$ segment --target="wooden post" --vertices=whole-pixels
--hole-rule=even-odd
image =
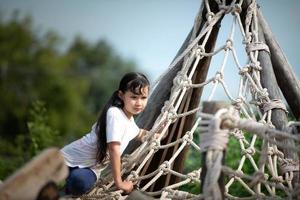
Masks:
[[[269,53],[265,51],[259,51],[258,58],[259,61],[262,68],[261,75],[261,83],[264,88],[267,88],[269,95],[270,100],[277,99],[281,99],[280,91],[278,86],[272,65],[271,59]],[[285,130],[287,126],[288,121],[286,113],[281,109],[273,109],[272,112],[272,116],[271,120],[277,129],[281,130]],[[285,158],[291,159],[295,162],[299,162],[297,154],[291,150],[287,149],[282,149],[285,155]],[[258,37],[260,42],[261,42],[265,43],[265,39],[262,30],[261,26],[259,26]],[[286,146],[294,146],[294,141],[285,139],[283,142],[286,143]],[[298,182],[299,173],[300,172],[296,171],[294,173],[294,177],[293,182]]]
[[[67,177],[68,173],[68,169],[65,164],[64,159],[59,150],[54,148],[52,148],[44,151],[15,173],[6,180],[0,186],[0,200],[32,200],[40,198],[56,199],[59,195],[55,191],[55,187],[52,187],[53,183],[57,183],[63,180]]]
[[[275,73],[278,84],[282,92],[290,107],[292,112],[297,120],[300,121],[300,83],[286,57],[282,49],[279,45],[271,30],[262,13],[261,10],[258,10],[258,19],[264,34],[265,40],[270,50],[271,56],[272,65]]]
[[[274,72],[270,54],[265,51],[259,51],[258,59],[262,68],[261,77],[261,83],[263,87],[268,89],[269,96],[271,100],[274,99],[282,99]],[[285,129],[288,121],[286,114],[283,110],[279,109],[274,109],[272,112],[272,122],[277,129],[281,130]],[[266,30],[265,23],[261,23],[262,19],[258,11],[258,19],[260,24],[258,24],[258,34],[259,42],[267,43],[266,42],[263,31],[261,30]],[[244,23],[247,9],[252,2],[251,0],[244,0],[242,6],[243,10],[241,14],[241,18],[244,26],[245,27]],[[293,152],[294,151],[282,149],[286,157],[292,159],[293,161],[298,162],[298,155]],[[299,179],[299,173],[295,171],[294,176],[293,182]],[[286,145],[294,145],[292,141],[285,140]],[[270,48],[276,49],[277,47],[275,46]],[[292,86],[291,84],[291,88],[286,90],[291,90]],[[279,45],[278,49],[280,49]]]
[[[210,114],[214,114],[220,109],[224,108],[228,108],[230,107],[230,103],[222,101],[213,101],[209,102],[205,101],[207,102],[203,102],[203,112],[206,113]],[[201,184],[200,185],[200,190],[202,193],[203,189],[203,186],[204,184],[207,171],[206,160],[206,152],[203,152],[201,156],[202,164],[202,169],[200,177]],[[225,185],[224,174],[225,173],[221,172],[218,182],[222,197],[223,200],[225,197]],[[224,149],[223,153],[222,164],[226,163],[225,162],[225,156],[226,154]]]
[[[196,83],[202,83],[206,81],[209,68],[212,58],[213,57],[204,57],[199,63],[197,67],[197,70],[193,78],[193,82]],[[203,87],[201,88],[196,88],[192,89],[189,100],[188,105],[188,110],[191,110],[196,108],[199,107],[200,102],[202,97]],[[218,35],[222,18],[221,18],[219,22],[215,24],[208,41],[205,47],[205,52],[213,52],[215,48],[216,42]],[[184,133],[190,130],[191,130],[192,127],[196,119],[196,114],[194,114],[186,117],[180,120],[184,121],[184,124],[182,132]],[[173,169],[180,171],[183,171],[184,165],[184,161],[186,157],[188,148],[187,146],[184,151],[180,154],[176,160],[174,165],[177,166]],[[218,11],[218,6],[214,3],[216,2],[211,1],[210,4],[211,9],[214,13]],[[172,183],[176,183],[181,179],[177,178],[179,177],[173,176],[172,180]],[[205,14],[204,12],[203,15]]]

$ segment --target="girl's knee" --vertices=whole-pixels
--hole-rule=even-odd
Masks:
[[[66,188],[68,193],[75,195],[79,195],[83,194],[87,192],[92,188],[96,181],[96,176],[92,173],[94,172],[88,173],[90,172],[83,170],[85,169],[79,169],[77,170],[73,170],[69,176],[66,184]]]

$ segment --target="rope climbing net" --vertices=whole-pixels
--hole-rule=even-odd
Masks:
[[[299,171],[299,164],[297,158],[300,151],[299,144],[300,138],[299,134],[292,134],[300,124],[296,122],[290,122],[281,130],[276,129],[272,121],[272,113],[276,110],[282,110],[287,113],[285,105],[280,99],[271,99],[267,89],[261,85],[261,73],[262,67],[258,59],[260,51],[269,52],[268,46],[259,38],[259,23],[257,17],[257,5],[255,0],[250,3],[244,21],[241,16],[243,1],[232,1],[231,5],[226,5],[225,1],[216,0],[219,11],[215,13],[211,11],[209,0],[204,0],[200,10],[207,9],[206,20],[201,30],[197,31],[200,23],[198,15],[196,19],[189,46],[170,64],[168,72],[183,59],[182,67],[174,79],[169,100],[165,102],[160,114],[144,141],[133,153],[124,157],[122,164],[122,174],[139,186],[139,189],[149,195],[163,199],[222,199],[222,195],[229,199],[269,199],[284,199],[299,195],[300,191],[300,186],[292,182],[295,177],[295,171]],[[178,111],[182,101],[188,91],[195,88],[203,88],[211,85],[211,90],[207,101],[213,101],[217,87],[221,86],[232,106],[228,108],[221,109],[215,114],[204,113],[201,106],[194,109],[179,113]],[[205,162],[199,168],[184,174],[173,169],[174,163],[178,156],[187,146],[199,152],[199,156],[205,151]],[[225,43],[211,52],[206,52],[205,48],[213,28],[224,16],[232,13],[232,21],[231,30]],[[122,192],[115,189],[111,174],[102,178],[94,189],[87,195],[80,197],[82,199],[124,199]],[[224,55],[220,66],[214,75],[202,83],[193,83],[193,76],[200,61],[207,57],[212,57],[218,54]],[[176,140],[165,144],[160,143],[168,133],[168,128],[178,120],[196,113],[196,119],[191,129],[183,134]],[[225,67],[229,67],[228,60],[229,55],[233,57],[235,67],[238,71],[239,77],[239,83],[237,95],[230,91],[224,78],[226,74]],[[178,146],[171,157],[160,164],[158,168],[150,173],[146,174],[144,168],[150,165],[152,156],[160,150]],[[231,149],[227,147],[228,141],[235,141],[240,148],[241,156],[235,166],[228,166],[222,162],[225,152],[230,155]],[[236,29],[240,31],[248,60],[242,66],[237,54],[234,41]],[[178,177],[181,181],[174,184],[168,185],[157,191],[153,191],[153,185],[160,177],[171,175]],[[180,190],[181,186],[189,183],[196,183],[201,184],[202,194],[194,194]],[[223,194],[218,182],[221,173],[225,175],[225,190]],[[245,192],[242,198],[231,193],[233,187],[238,187]],[[205,178],[199,180],[205,164],[206,170]],[[195,134],[200,134],[200,143],[194,141]],[[162,130],[158,139],[153,136],[158,130]],[[289,158],[284,154],[289,151],[295,155]],[[139,184],[144,180],[148,180],[144,185]],[[152,187],[151,192],[147,191]]]

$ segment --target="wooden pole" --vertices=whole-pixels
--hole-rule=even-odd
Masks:
[[[270,100],[276,99],[280,99],[282,100],[279,89],[274,72],[272,65],[271,58],[269,53],[265,51],[259,51],[258,58],[260,62],[262,68],[261,75],[261,83],[264,88],[267,88],[269,95]],[[273,109],[272,112],[272,116],[271,120],[277,129],[281,130],[285,130],[287,126],[288,121],[286,113],[281,109]],[[285,158],[290,159],[291,159],[295,162],[299,162],[297,154],[291,150],[287,149],[282,149],[285,155]],[[262,31],[262,27],[260,26],[259,25],[258,37],[260,42],[266,43],[265,42],[265,40],[264,35]],[[294,141],[285,139],[282,142],[286,143],[287,146],[294,146]],[[296,171],[294,173],[294,177],[293,182],[298,182],[299,177],[299,173],[300,172]]]
[[[195,114],[180,119],[169,127],[176,132],[175,136],[171,132],[164,141],[175,141],[180,136],[187,131],[190,130],[195,120]],[[195,88],[191,91],[187,91],[186,96],[190,95],[190,98],[186,98],[181,102],[184,106],[180,108],[186,111],[190,110],[199,106],[199,104],[203,88]],[[205,81],[207,76],[209,65],[210,65],[211,57],[205,57],[200,60],[197,66],[193,79],[194,83],[200,83]],[[158,168],[161,159],[164,155],[166,160],[170,159],[174,152],[177,150],[178,146],[173,147],[165,150],[161,152],[157,152],[152,158],[150,167],[147,169],[146,173],[150,173]],[[171,175],[172,176],[162,177],[156,181],[155,186],[150,188],[154,191],[162,189],[166,185],[174,184],[180,180],[176,177]],[[220,26],[221,19],[213,28],[207,43],[205,47],[205,52],[210,52],[214,49],[216,41]],[[173,165],[173,170],[180,172],[183,172],[184,162],[188,148],[185,148],[179,155]],[[214,2],[210,2],[211,9],[214,13],[218,11],[218,5]],[[195,29],[192,33],[199,33],[201,29],[204,25],[205,21],[201,20],[199,27],[200,29],[195,32]],[[199,14],[201,17],[201,19],[205,19],[206,9],[205,9]],[[201,44],[203,40],[199,40],[199,44]],[[190,37],[190,41],[194,40]],[[161,90],[157,93],[160,94]],[[204,8],[204,6],[201,7]]]
[[[0,186],[0,200],[32,200],[40,198],[47,199],[53,199],[57,198],[57,194],[55,194],[55,187],[53,187],[53,183],[57,183],[63,180],[67,177],[68,173],[68,168],[65,164],[64,159],[59,150],[55,148],[51,148],[44,151],[15,173],[6,180]]]
[[[200,83],[204,82],[207,78],[207,76],[212,57],[206,57],[201,60],[202,61],[198,64],[197,71],[195,74],[194,81],[194,83]],[[203,88],[194,88],[192,91],[191,97],[189,103],[189,110],[199,107],[200,102],[203,90]],[[206,53],[207,52],[211,52],[214,50],[219,30],[221,21],[214,26],[214,27],[211,33],[211,35],[205,48]],[[184,166],[184,161],[187,153],[188,147],[186,147],[186,149],[180,154],[176,160],[175,165],[175,170],[182,171]],[[184,133],[191,129],[196,119],[196,115],[194,114],[195,115],[190,115],[186,117],[184,125],[182,132]],[[173,182],[178,182],[180,178],[173,176]]]
[[[272,65],[276,76],[277,82],[282,92],[290,107],[292,112],[297,120],[300,121],[300,83],[286,57],[282,49],[279,45],[263,15],[261,11],[262,10],[258,10],[258,19],[264,34],[265,40],[270,50],[271,56]]]
[[[203,112],[206,113],[210,114],[214,114],[220,109],[225,108],[229,108],[230,104],[230,103],[222,101],[213,101],[209,102],[203,102]],[[203,152],[201,157],[202,163],[202,169],[200,177],[201,184],[200,185],[200,191],[203,191],[203,188],[207,171],[206,160],[206,152]],[[224,193],[225,195],[225,185],[224,174],[222,171],[218,180],[218,184],[221,192],[222,198],[223,199],[225,198]],[[225,155],[226,157],[225,149],[223,152],[222,165],[224,165],[225,161]]]
[[[263,87],[268,89],[269,96],[271,100],[276,99],[282,99],[278,85],[273,68],[270,54],[265,51],[259,51],[258,59],[262,68],[261,75],[261,83]],[[272,112],[272,122],[278,130],[283,130],[286,128],[288,121],[286,113],[280,109],[274,109]],[[258,37],[260,42],[266,43],[263,31],[267,27],[262,27],[260,23],[261,19],[258,11],[258,21],[259,19],[258,28]],[[245,27],[244,23],[247,9],[252,1],[250,0],[244,0],[242,6],[243,10],[241,14],[241,18],[244,26]],[[296,162],[298,162],[298,155],[293,152],[294,151],[282,149],[286,157],[291,159]],[[293,182],[298,182],[299,173],[295,170]],[[285,140],[286,145],[294,145],[292,141]],[[261,24],[264,26],[265,24]]]

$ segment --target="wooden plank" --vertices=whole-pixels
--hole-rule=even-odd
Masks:
[[[0,185],[0,200],[30,200],[37,199],[40,193],[41,189],[53,182],[53,183],[57,183],[63,180],[67,177],[68,173],[68,168],[65,164],[64,159],[59,150],[55,148],[51,148],[44,151],[33,159],[23,167],[11,176]]]

